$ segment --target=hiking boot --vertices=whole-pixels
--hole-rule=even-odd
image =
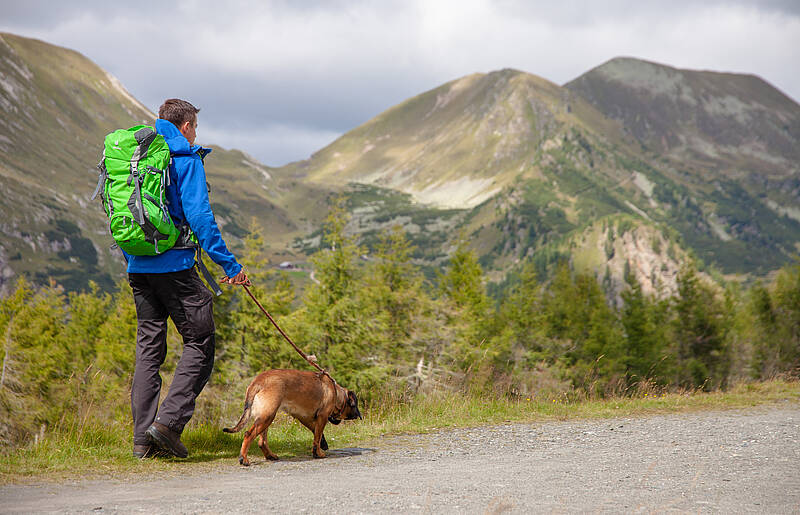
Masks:
[[[156,458],[173,457],[172,453],[165,451],[158,447],[154,445],[148,444],[143,445],[134,445],[133,450],[133,457],[138,459],[151,458]]]
[[[133,447],[133,457],[138,459],[142,459],[149,456],[151,453],[151,445],[136,445],[136,443]]]
[[[180,434],[170,429],[166,426],[158,422],[154,422],[145,432],[149,437],[154,445],[174,456],[181,458],[186,458],[189,452],[180,440]]]

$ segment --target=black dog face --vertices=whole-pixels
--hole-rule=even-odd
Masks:
[[[344,417],[343,419],[346,420],[362,419],[362,416],[358,408],[358,403],[356,395],[352,392],[348,390],[347,395],[347,401],[339,416],[331,415],[328,419],[331,424],[338,425],[342,419],[338,416]]]
[[[362,419],[361,413],[358,408],[358,401],[355,393],[348,391],[348,397],[347,406],[344,411],[343,414],[346,420]]]

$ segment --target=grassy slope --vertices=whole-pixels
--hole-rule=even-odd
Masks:
[[[553,398],[489,399],[485,396],[443,393],[415,397],[412,402],[402,403],[393,398],[385,398],[363,409],[365,420],[326,427],[326,437],[332,448],[359,445],[385,435],[434,431],[439,429],[503,423],[541,423],[549,421],[639,416],[707,410],[738,409],[784,402],[800,403],[800,383],[777,380],[763,383],[741,384],[726,392],[705,393],[695,392],[674,393],[642,392],[630,397],[595,400],[572,400],[566,397]],[[111,421],[99,424],[92,420],[77,421],[44,435],[44,439],[28,447],[0,455],[0,483],[63,479],[124,477],[155,472],[172,474],[201,473],[216,467],[238,467],[237,461],[242,435],[230,435],[220,432],[221,424],[237,419],[239,412],[230,414],[220,425],[190,423],[182,438],[191,452],[187,460],[165,459],[137,460],[131,457],[130,422]],[[310,455],[311,433],[287,416],[281,415],[272,426],[270,433],[270,447],[283,459]],[[250,452],[254,459],[262,459],[255,442]]]

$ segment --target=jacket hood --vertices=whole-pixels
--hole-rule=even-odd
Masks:
[[[200,152],[201,157],[205,157],[213,149],[201,147],[200,145],[190,145],[188,141],[172,122],[162,119],[157,119],[155,124],[156,132],[164,137],[172,155],[179,154],[189,155]]]

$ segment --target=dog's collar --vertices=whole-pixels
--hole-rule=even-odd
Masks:
[[[344,401],[338,406],[338,384],[332,376],[325,371],[323,370],[317,373],[321,380],[323,377],[327,377],[330,379],[333,390],[334,400],[334,410],[329,416],[329,420],[332,418],[341,421],[342,417],[341,416],[345,409],[347,405],[348,400],[346,394],[344,397]]]

